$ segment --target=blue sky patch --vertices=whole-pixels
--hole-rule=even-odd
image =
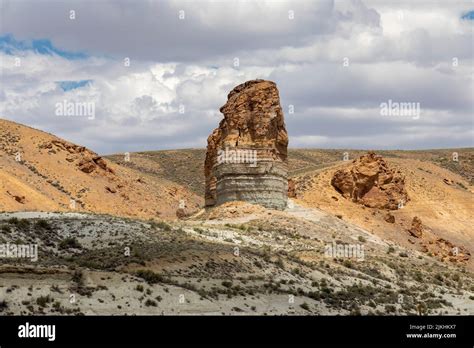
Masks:
[[[472,10],[468,12],[461,17],[462,19],[469,20],[474,20],[474,10]]]
[[[78,81],[56,81],[56,82],[64,92],[68,91],[83,87],[92,83],[92,80],[80,80]]]
[[[16,40],[12,34],[7,34],[0,37],[0,50],[7,54],[12,55],[19,51],[32,51],[39,54],[46,55],[57,55],[69,60],[84,59],[88,57],[87,53],[79,52],[73,52],[62,50],[54,46],[49,39]]]

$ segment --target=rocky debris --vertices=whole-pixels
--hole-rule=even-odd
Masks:
[[[113,173],[113,170],[108,166],[106,161],[95,153],[87,149],[86,147],[77,145],[60,139],[55,139],[43,143],[38,146],[41,149],[47,149],[49,154],[55,154],[62,151],[66,151],[68,153],[65,159],[69,162],[72,163],[77,161],[77,165],[82,172],[89,174],[93,172],[97,169],[101,169],[106,172]]]
[[[471,254],[465,247],[461,246],[456,246],[449,241],[442,238],[438,238],[435,243],[441,250],[442,258],[441,256],[442,261],[447,260],[451,262],[466,262],[471,258]]]
[[[391,223],[395,223],[395,216],[388,212],[389,213],[385,214],[384,219],[386,222]]]
[[[313,188],[314,182],[314,177],[311,175],[306,175],[302,176],[294,177],[292,179],[288,179],[294,182],[295,188],[297,187],[297,190],[300,195],[305,192]]]
[[[186,212],[184,208],[178,208],[176,211],[176,215],[178,219],[182,219],[186,217],[187,216]]]
[[[106,162],[102,157],[98,156],[95,156],[91,157],[85,157],[80,160],[77,165],[81,171],[88,174],[93,172],[97,169],[99,168],[107,172],[113,173],[112,169],[108,167]]]
[[[423,234],[423,225],[421,219],[420,219],[416,216],[415,216],[412,221],[411,227],[408,231],[411,235],[417,238],[421,238]]]
[[[444,177],[443,182],[448,185],[452,185],[452,181],[445,178]]]
[[[12,193],[8,191],[7,190],[7,194],[13,198],[16,201],[21,204],[25,204],[26,202],[26,197],[24,196],[19,195]]]
[[[470,260],[471,254],[469,250],[463,246],[456,246],[451,242],[443,238],[437,238],[434,240],[430,240],[427,245],[426,243],[421,243],[421,248],[423,252],[428,253],[435,257],[444,262],[460,263],[464,263]]]
[[[90,174],[88,173],[92,173],[95,169],[96,166],[95,165],[92,161],[84,159],[78,163],[78,165],[79,169],[85,173]]]
[[[76,154],[86,152],[86,148],[83,146],[76,145],[62,140],[52,140],[48,146],[51,146],[45,148],[51,148],[53,145],[58,148],[66,151],[72,154]]]
[[[394,210],[398,209],[400,204],[404,204],[408,201],[408,197],[405,186],[405,178],[400,172],[389,168],[387,163],[381,156],[377,155],[373,152],[370,152],[353,161],[351,165],[347,168],[336,171],[331,181],[332,186],[346,198],[350,198],[355,202],[371,208],[387,209]]]
[[[227,103],[219,110],[225,115],[218,126],[208,138],[208,143],[205,164],[205,198],[206,206],[218,205],[226,202],[239,200],[260,204],[269,208],[285,209],[288,193],[288,170],[287,155],[288,137],[284,122],[284,118],[280,103],[278,90],[274,82],[262,80],[251,80],[237,86],[229,93]]]
[[[105,190],[111,193],[116,193],[117,191],[117,190],[108,186],[107,187],[106,185]]]
[[[294,180],[290,179],[288,179],[288,197],[291,198],[297,198],[296,189],[296,182]]]

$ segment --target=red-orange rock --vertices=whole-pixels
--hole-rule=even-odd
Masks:
[[[228,180],[224,183],[223,196],[228,195],[221,202],[235,198],[269,206],[286,206],[287,190],[287,156],[288,136],[285,126],[283,113],[280,103],[278,90],[274,82],[263,80],[251,80],[237,86],[229,93],[227,103],[219,109],[225,115],[219,125],[208,138],[208,143],[205,164],[205,177],[206,181],[205,200],[207,207],[218,203],[216,188],[218,184],[216,169],[219,153],[227,149],[231,151],[241,150],[254,151],[259,164],[254,166],[238,163],[229,163],[230,165],[221,167],[220,179],[224,180],[233,174],[241,174],[235,182]],[[250,178],[261,178],[255,181],[254,194],[247,194],[244,186],[252,185]],[[259,167],[262,162],[267,167]],[[270,190],[265,189],[273,184]],[[285,193],[279,193],[282,189]]]
[[[21,204],[25,204],[26,202],[26,197],[24,196],[15,194],[8,191],[7,190],[7,194],[11,196],[15,201]]]
[[[94,162],[90,159],[84,158],[85,159],[81,159],[78,164],[79,169],[85,173],[91,173],[95,170],[96,166]]]
[[[288,197],[291,198],[295,198],[297,197],[296,190],[296,184],[294,180],[290,179],[288,179]]]
[[[408,200],[408,196],[405,187],[405,178],[400,172],[390,169],[384,159],[372,152],[370,152],[353,161],[349,168],[338,170],[334,175],[331,181],[332,186],[346,198],[350,198],[354,201],[369,207],[374,208],[395,210],[399,208],[400,203],[405,204]]]
[[[415,216],[412,221],[411,227],[408,231],[411,235],[417,238],[421,238],[423,234],[423,225],[421,219],[420,219],[416,216]]]
[[[384,216],[384,220],[389,223],[395,223],[395,216],[389,213],[388,213]]]

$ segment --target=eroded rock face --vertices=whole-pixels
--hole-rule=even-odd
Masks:
[[[278,90],[274,82],[262,80],[251,80],[237,86],[229,93],[227,103],[219,110],[224,114],[224,118],[208,138],[208,143],[205,164],[206,189],[205,194],[206,205],[210,206],[236,200],[260,204],[269,208],[285,209],[288,189],[287,171],[288,173],[287,156],[288,137],[284,122],[284,118],[280,103]]]
[[[353,161],[351,166],[345,169],[339,170],[335,173],[331,181],[332,186],[346,198],[350,198],[354,201],[369,207],[375,208],[395,210],[408,201],[408,196],[405,187],[405,178],[399,171],[395,171],[389,168],[385,160],[381,157],[372,152],[370,152]]]
[[[384,220],[389,223],[395,223],[395,216],[389,213],[388,213],[384,216]]]
[[[66,158],[67,161],[72,163],[77,161],[77,167],[83,172],[89,174],[93,172],[98,169],[108,172],[113,173],[113,169],[109,168],[105,160],[101,157],[89,150],[82,146],[80,146],[61,140],[52,140],[52,141],[41,144],[40,148],[44,149],[48,149],[50,153],[56,153],[59,151],[66,151],[70,154]]]
[[[296,184],[295,180],[289,179],[288,180],[288,197],[291,198],[297,198],[296,188]]]
[[[417,238],[421,238],[423,235],[423,225],[421,219],[416,216],[415,216],[412,221],[411,227],[408,231],[411,235]]]

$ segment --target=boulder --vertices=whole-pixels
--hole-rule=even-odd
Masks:
[[[395,223],[395,216],[389,213],[388,213],[384,216],[384,220],[389,223]]]
[[[421,219],[420,219],[416,216],[415,216],[412,221],[411,227],[408,231],[411,235],[417,238],[421,238],[423,234],[423,225]]]
[[[333,176],[331,182],[332,186],[344,197],[368,207],[374,208],[394,210],[399,209],[400,202],[403,206],[408,201],[408,197],[405,186],[405,177],[398,171],[391,169],[382,157],[372,152],[370,152],[353,161],[349,167],[336,171]]]

